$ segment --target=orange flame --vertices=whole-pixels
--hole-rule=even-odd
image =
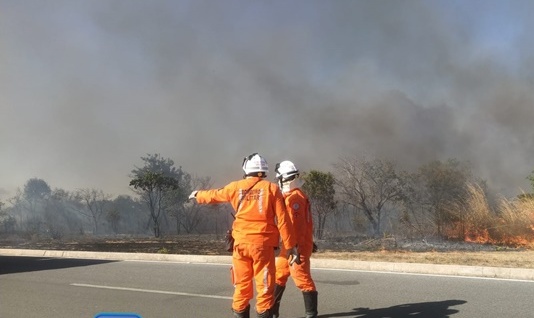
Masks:
[[[506,225],[501,223],[501,225],[490,229],[486,228],[478,228],[472,225],[462,224],[459,222],[452,225],[449,229],[445,231],[447,238],[454,240],[462,240],[466,242],[485,244],[492,244],[513,247],[519,247],[534,246],[534,223],[528,226],[518,230],[512,231]]]

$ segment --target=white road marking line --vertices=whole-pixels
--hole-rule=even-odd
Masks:
[[[197,265],[226,266],[232,266],[232,264],[230,263],[217,263],[201,262],[181,261],[170,261],[150,260],[124,260],[124,262],[131,262],[146,263],[150,263],[171,264],[190,264]]]
[[[232,297],[212,295],[196,294],[190,293],[176,292],[168,291],[154,290],[142,289],[122,287],[110,286],[96,285],[76,283],[70,283],[71,286],[83,287],[96,288],[105,289],[118,290],[129,291],[140,292],[160,294],[175,295],[194,297],[208,298],[221,299],[225,299],[232,300]]]
[[[439,274],[421,273],[400,272],[388,271],[358,270],[360,269],[339,269],[317,268],[313,268],[312,266],[312,270],[324,271],[357,272],[376,274],[391,274],[396,275],[419,276],[428,276],[433,277],[452,278],[469,279],[480,280],[489,280],[508,281],[515,282],[534,283],[534,280],[524,279],[503,278],[491,277],[470,276],[466,275]]]
[[[336,271],[345,272],[343,271],[382,274],[407,275],[452,278],[470,279],[481,280],[495,280],[504,281],[519,282],[534,283],[534,280],[529,279],[513,278],[486,277],[465,275],[443,274],[422,273],[410,272],[401,272],[382,270],[374,270],[354,269],[332,268],[317,267],[311,266],[311,270],[324,271]],[[194,262],[171,261],[149,260],[123,260],[126,262],[135,262],[158,263],[165,264],[163,263],[180,264],[206,265],[211,266],[232,266],[232,263],[216,263]]]

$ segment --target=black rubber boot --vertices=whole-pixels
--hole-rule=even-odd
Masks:
[[[281,299],[286,287],[287,286],[282,286],[277,284],[275,285],[274,294],[274,304],[271,310],[272,312],[272,317],[275,318],[279,318],[279,311]]]
[[[317,318],[318,313],[317,309],[318,297],[318,292],[316,291],[311,291],[307,292],[303,292],[302,291],[304,300],[305,308],[306,318]]]
[[[267,310],[262,313],[258,313],[257,311],[257,318],[272,318],[272,315],[271,310]]]
[[[245,310],[244,310],[240,312],[236,312],[236,311],[232,309],[233,315],[234,313],[234,318],[250,318],[250,305],[248,305]]]

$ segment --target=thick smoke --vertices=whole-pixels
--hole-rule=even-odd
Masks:
[[[272,2],[218,1],[54,1],[0,1],[2,11],[0,21],[1,52],[0,95],[1,188],[11,191],[33,177],[42,178],[52,186],[68,189],[95,187],[114,194],[128,193],[128,175],[147,153],[161,153],[192,174],[211,177],[217,186],[241,176],[240,163],[244,156],[257,151],[265,155],[271,166],[284,159],[293,159],[302,170],[329,170],[342,154],[366,154],[391,158],[410,169],[431,160],[453,158],[471,162],[475,172],[497,190],[508,194],[530,189],[526,177],[534,169],[534,131],[530,127],[534,120],[533,51],[528,39],[534,26],[525,14],[532,8],[531,2],[455,1],[311,1]]]

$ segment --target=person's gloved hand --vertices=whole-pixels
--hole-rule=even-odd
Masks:
[[[318,248],[315,242],[313,242],[313,244],[312,253],[313,253],[317,252]]]
[[[192,191],[188,198],[189,200],[197,198],[196,197],[196,195],[198,191],[196,190],[194,191]]]
[[[288,251],[288,255],[287,256],[289,260],[289,264],[290,266],[294,264],[292,263],[297,263],[295,264],[300,265],[301,264],[300,255],[296,246],[295,246]]]

